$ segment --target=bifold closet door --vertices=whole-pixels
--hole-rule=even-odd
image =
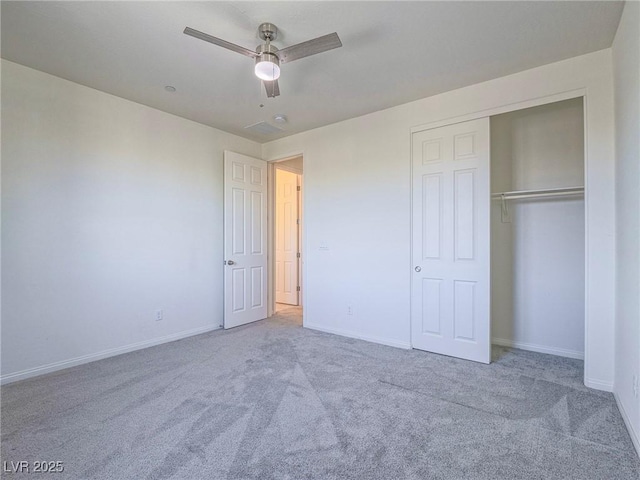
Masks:
[[[413,348],[486,363],[490,362],[490,188],[489,118],[476,120],[418,132],[412,134],[412,253],[411,336]]]

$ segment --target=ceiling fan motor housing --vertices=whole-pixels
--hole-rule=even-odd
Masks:
[[[259,59],[265,55],[264,59],[273,59],[274,63],[279,63],[279,59],[277,53],[279,49],[270,44],[266,44],[262,45],[258,45],[256,49],[256,53],[258,54],[257,59]]]

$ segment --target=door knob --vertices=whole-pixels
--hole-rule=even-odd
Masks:
[[[227,263],[227,265],[234,265],[235,263],[233,260],[229,260],[225,263]]]
[[[421,272],[421,268],[420,266],[416,266],[415,269],[416,272]]]

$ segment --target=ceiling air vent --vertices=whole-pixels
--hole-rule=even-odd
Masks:
[[[249,126],[244,127],[245,130],[263,135],[267,135],[283,131],[281,129],[263,121]]]

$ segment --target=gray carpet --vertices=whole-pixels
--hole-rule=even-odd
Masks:
[[[553,356],[494,347],[494,362],[488,366],[418,351],[407,351],[300,328],[297,309],[289,309],[266,321],[228,331],[216,331],[2,387],[2,460],[8,462],[45,460],[65,462],[63,474],[14,475],[5,473],[4,478],[143,479],[474,479],[640,479],[640,465],[612,395],[582,386],[582,362]]]

